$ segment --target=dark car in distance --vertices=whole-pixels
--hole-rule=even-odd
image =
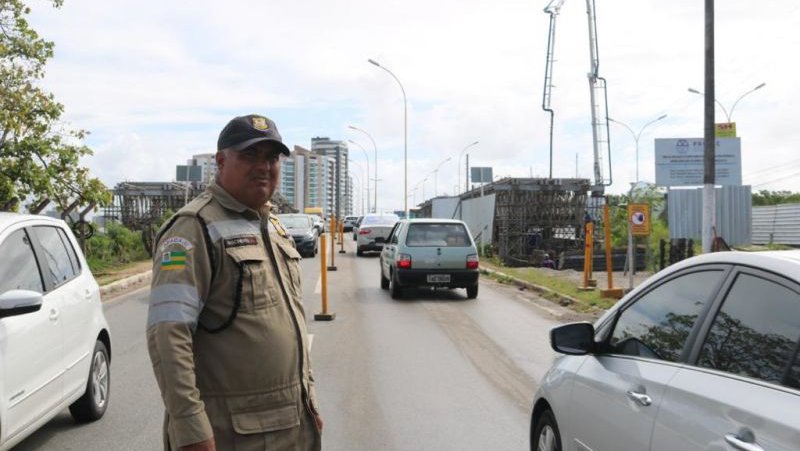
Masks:
[[[279,214],[278,217],[283,225],[291,235],[295,242],[298,252],[305,257],[314,257],[318,251],[318,232],[313,220],[310,215],[302,214]]]

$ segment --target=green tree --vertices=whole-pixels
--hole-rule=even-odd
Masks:
[[[53,56],[53,43],[42,38],[30,27],[26,18],[31,10],[20,0],[0,0],[0,210],[18,210],[20,201],[30,197],[36,200],[49,199],[63,209],[73,201],[80,198],[83,205],[94,202],[102,205],[110,201],[111,196],[107,189],[98,179],[90,177],[87,168],[80,167],[79,158],[93,154],[82,142],[87,133],[83,130],[71,130],[59,120],[65,108],[50,94],[40,87],[46,61]],[[63,0],[49,0],[55,8],[61,7]]]
[[[793,193],[789,191],[776,191],[762,190],[752,195],[752,202],[753,206],[764,206],[791,203],[800,203],[800,193]]]

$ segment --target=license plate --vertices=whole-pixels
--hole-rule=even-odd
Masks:
[[[449,283],[451,279],[451,278],[449,274],[431,274],[427,275],[427,282],[432,283]]]

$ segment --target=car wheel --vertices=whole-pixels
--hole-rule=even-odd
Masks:
[[[474,285],[466,288],[467,292],[467,298],[470,299],[474,299],[478,296],[479,286],[477,283]]]
[[[110,390],[110,370],[108,352],[104,343],[98,340],[96,343],[92,357],[90,369],[85,392],[79,399],[69,406],[70,413],[77,422],[88,422],[100,419],[104,414],[108,405]]]
[[[362,250],[358,249],[357,248],[356,255],[359,256],[363,256],[364,252]]]
[[[542,412],[533,435],[533,441],[531,449],[537,451],[562,451],[559,430],[552,411],[548,409]]]
[[[390,280],[389,286],[390,294],[393,299],[398,299],[402,298],[403,293],[403,289],[398,282],[395,273],[393,273]]]
[[[388,278],[384,277],[384,275],[381,266],[380,273],[380,283],[381,289],[388,289],[390,285],[390,282]]]

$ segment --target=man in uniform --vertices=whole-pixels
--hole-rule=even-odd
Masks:
[[[322,425],[315,394],[301,291],[300,258],[292,238],[269,211],[268,202],[279,181],[280,154],[290,155],[274,123],[264,116],[252,115],[233,118],[220,133],[216,158],[218,169],[216,180],[201,195],[183,208],[161,229],[155,241],[153,275],[147,327],[148,350],[166,409],[164,432],[164,450],[319,450]]]

